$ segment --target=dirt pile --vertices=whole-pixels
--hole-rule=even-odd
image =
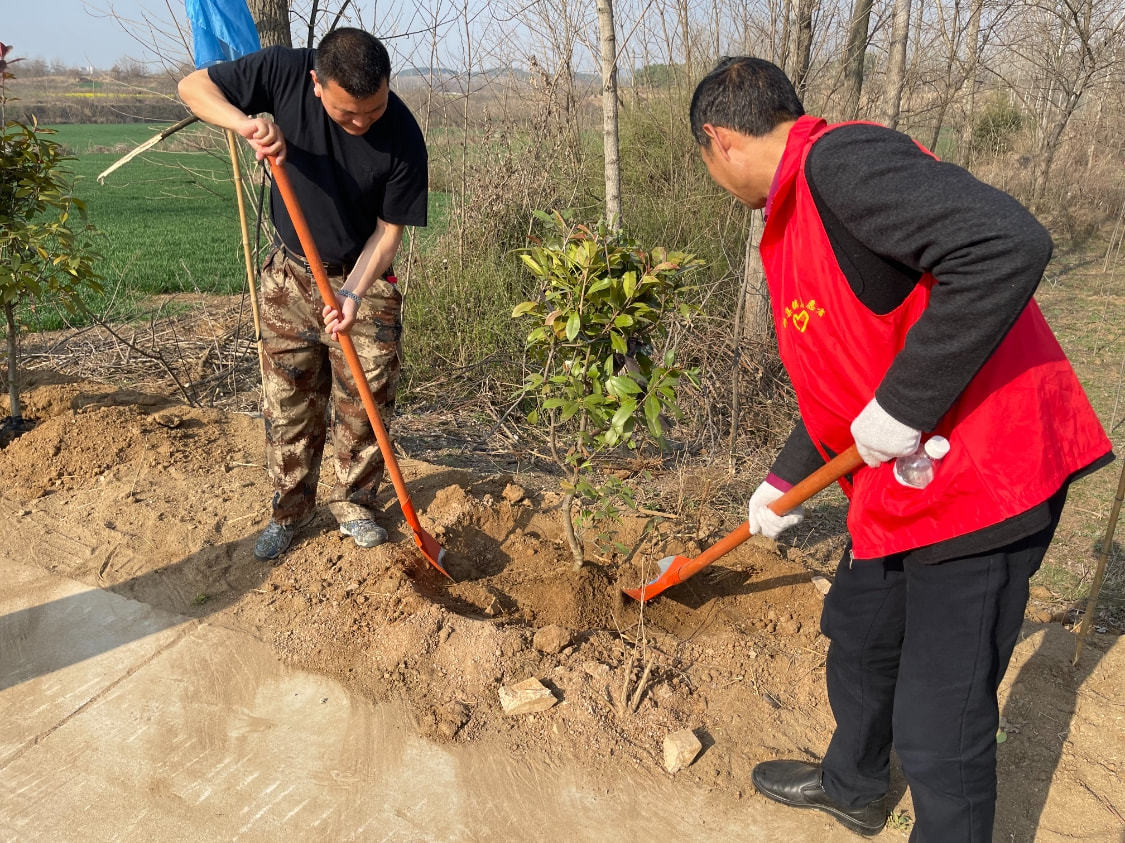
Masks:
[[[593,770],[633,763],[659,770],[665,736],[691,728],[704,744],[699,760],[681,772],[726,799],[750,794],[749,769],[761,759],[780,756],[815,757],[822,753],[833,727],[822,680],[827,641],[819,634],[820,595],[800,558],[785,559],[769,541],[748,543],[701,574],[644,607],[622,598],[620,590],[655,576],[655,560],[671,552],[695,553],[733,527],[704,507],[690,526],[649,516],[625,519],[612,538],[619,550],[597,551],[586,568],[572,571],[556,510],[558,497],[541,478],[472,472],[407,460],[401,464],[423,524],[447,548],[452,584],[422,561],[389,488],[380,519],[391,531],[390,543],[361,551],[321,512],[276,566],[255,560],[250,549],[267,516],[269,492],[261,459],[261,421],[253,416],[177,406],[154,396],[76,384],[41,387],[29,393],[26,412],[40,423],[0,452],[1,512],[7,525],[1,549],[78,580],[178,613],[248,630],[299,666],[341,678],[359,694],[406,701],[421,732],[438,741],[467,741],[486,735],[517,751],[567,755]],[[1001,777],[1019,778],[1024,768],[1090,786],[1055,785],[1071,803],[1047,806],[1047,792],[1007,793],[999,822],[1018,840],[1029,839],[1041,817],[1067,829],[1071,812],[1089,807],[1096,829],[1111,829],[1119,785],[1121,671],[1098,665],[1109,653],[1118,665],[1124,660],[1111,635],[1094,639],[1083,668],[1048,683],[1037,678],[1068,669],[1059,649],[1023,643],[1010,673],[1009,740],[1001,749]],[[501,712],[498,688],[535,677],[560,701],[547,712],[509,717]],[[1092,738],[1078,746],[1061,722],[1053,737],[1038,713],[1049,707],[1051,719],[1069,714]],[[910,810],[899,781],[897,810]],[[1038,632],[1054,645],[1057,625]],[[1028,671],[1040,658],[1050,670]]]

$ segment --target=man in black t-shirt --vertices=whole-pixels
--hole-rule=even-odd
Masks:
[[[996,799],[997,690],[1019,636],[1031,578],[1048,550],[1071,480],[1112,460],[1111,446],[1061,349],[1031,297],[1051,255],[1051,236],[1017,200],[927,153],[904,134],[869,124],[833,125],[806,113],[789,79],[768,61],[744,56],[723,59],[695,88],[689,118],[704,162],[716,183],[767,218],[759,249],[771,300],[779,352],[797,397],[801,420],[747,507],[749,530],[775,538],[801,520],[799,511],[779,516],[767,507],[787,489],[853,443],[865,463],[842,483],[849,498],[848,542],[825,601],[820,628],[829,641],[824,674],[836,729],[820,763],[789,759],[762,760],[750,779],[761,794],[789,806],[821,810],[859,834],[878,835],[885,825],[892,745],[911,789],[915,819],[910,840],[991,841]],[[930,433],[940,433],[953,445],[925,488],[910,488],[896,480],[894,460],[912,454]]]
[[[351,374],[336,338],[341,331],[350,334],[377,404],[384,410],[393,409],[401,330],[401,299],[391,267],[406,226],[427,224],[427,152],[422,133],[406,105],[389,89],[390,61],[381,41],[361,30],[342,28],[325,35],[317,50],[273,47],[190,74],[178,86],[183,101],[203,120],[237,132],[248,141],[260,159],[271,155],[284,162],[330,279],[339,284],[334,307],[324,307],[287,211],[275,186],[271,192],[271,212],[276,230],[275,247],[261,269],[264,370],[263,386],[267,465],[274,490],[271,521],[256,543],[255,556],[273,560],[290,546],[296,531],[312,517],[330,410],[336,477],[327,501],[343,532],[365,548],[385,541],[388,533],[373,520],[376,492],[383,473],[383,460]]]

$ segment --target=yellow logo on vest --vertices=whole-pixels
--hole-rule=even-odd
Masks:
[[[802,333],[806,332],[811,318],[814,314],[818,319],[824,317],[825,309],[817,305],[815,299],[811,299],[807,302],[803,303],[795,298],[785,310],[785,320],[783,324],[792,326]]]

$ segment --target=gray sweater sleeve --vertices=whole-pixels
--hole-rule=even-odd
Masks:
[[[982,182],[958,166],[933,160],[906,135],[877,126],[853,125],[834,130],[815,143],[807,162],[805,174],[837,255],[846,241],[853,251],[865,248],[901,271],[865,271],[863,262],[840,261],[860,302],[879,313],[888,312],[908,295],[920,272],[931,272],[936,280],[928,308],[908,334],[907,339],[876,392],[880,405],[899,421],[924,431],[932,430],[1001,341],[1031,297],[1051,256],[1052,242],[1045,228],[1011,196]]]

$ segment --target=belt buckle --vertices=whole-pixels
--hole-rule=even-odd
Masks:
[[[287,260],[299,266],[309,275],[313,275],[311,264],[306,257],[298,255],[290,250],[282,243],[280,247]],[[334,264],[322,263],[322,266],[327,276],[332,277],[337,277],[346,275],[347,271],[345,266],[341,264]]]

